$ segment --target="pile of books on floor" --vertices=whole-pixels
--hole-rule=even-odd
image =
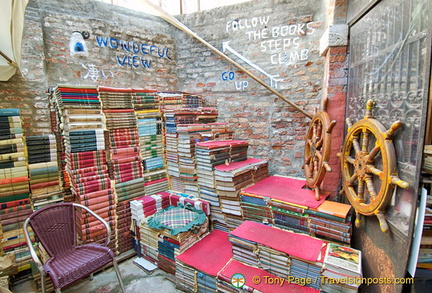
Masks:
[[[425,208],[425,212],[423,224],[423,228],[420,243],[420,247],[418,257],[416,274],[420,273],[426,275],[431,272],[432,266],[432,210],[429,199]],[[430,198],[430,195],[427,197]]]
[[[25,220],[32,212],[32,207],[30,201],[30,195],[29,178],[27,166],[28,161],[25,140],[23,135],[21,118],[19,109],[0,109],[0,220],[2,224],[2,243],[3,249],[6,254],[13,254],[18,267],[18,271],[22,271],[30,268],[29,260],[31,259],[26,243],[22,227]]]

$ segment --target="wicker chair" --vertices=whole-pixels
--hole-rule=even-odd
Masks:
[[[31,255],[39,270],[41,276],[42,292],[46,293],[45,276],[47,273],[51,278],[56,292],[61,292],[61,289],[80,279],[92,274],[104,266],[112,262],[120,285],[121,291],[125,292],[117,262],[113,252],[107,246],[110,240],[111,230],[108,224],[100,217],[88,208],[82,205],[74,203],[61,203],[48,206],[34,212],[27,218],[24,224],[24,231],[26,239]],[[83,209],[91,214],[104,225],[107,231],[106,243],[103,245],[95,243],[79,245],[77,243],[76,218],[76,208]],[[35,235],[46,251],[49,257],[45,264],[42,264],[32,245],[28,230],[28,225],[30,225]]]

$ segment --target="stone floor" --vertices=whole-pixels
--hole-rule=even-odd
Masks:
[[[184,292],[177,289],[174,283],[168,279],[173,280],[173,277],[165,272],[159,269],[156,270],[151,273],[147,273],[144,269],[137,265],[133,262],[136,256],[130,258],[119,262],[120,271],[125,288],[127,293],[142,293],[149,292],[154,293],[161,292],[165,293]],[[94,275],[94,277],[91,281],[87,278],[76,283],[72,286],[61,291],[65,293],[118,293],[120,291],[116,275],[113,267],[111,267]],[[15,293],[38,293],[35,284],[33,280],[27,280],[16,283],[11,287],[11,291]]]

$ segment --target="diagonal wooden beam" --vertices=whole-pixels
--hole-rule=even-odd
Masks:
[[[0,50],[0,55],[5,59],[9,62],[7,63],[14,63],[14,61],[12,60],[5,54],[1,51]]]
[[[163,19],[177,28],[190,35],[203,44],[209,48],[215,53],[220,56],[233,65],[242,71],[268,90],[283,100],[310,119],[312,119],[312,115],[311,115],[295,104],[289,100],[280,93],[268,85],[255,75],[244,67],[233,60],[225,54],[206,41],[200,37],[194,32],[174,17],[167,13],[159,7],[147,0],[143,1],[154,10],[155,14]],[[146,11],[150,13],[150,11]]]

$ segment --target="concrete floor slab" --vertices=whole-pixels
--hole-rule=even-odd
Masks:
[[[120,262],[119,263],[120,272],[127,293],[154,293],[161,292],[168,293],[183,292],[183,291],[176,289],[175,283],[169,280],[174,278],[162,270],[158,269],[150,274],[133,262],[136,256]],[[94,275],[94,279],[90,281],[89,278],[79,281],[72,286],[61,291],[65,293],[116,293],[120,292],[120,289],[114,269],[111,267]],[[10,290],[15,293],[38,293],[35,284],[33,280],[27,280],[27,281],[16,284]]]

